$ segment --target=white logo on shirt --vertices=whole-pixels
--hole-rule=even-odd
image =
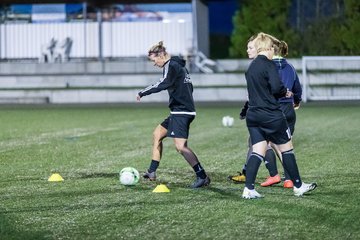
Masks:
[[[190,75],[188,74],[186,74],[184,81],[184,83],[191,83]]]

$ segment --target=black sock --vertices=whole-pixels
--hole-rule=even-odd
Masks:
[[[197,164],[193,166],[193,168],[198,178],[199,176],[201,179],[205,179],[207,175],[206,174],[200,163],[197,163]]]
[[[260,165],[263,160],[263,158],[261,155],[254,153],[252,153],[247,163],[246,176],[246,180],[245,184],[247,188],[251,190],[254,189],[254,185],[257,173]]]
[[[274,149],[268,149],[266,152],[264,160],[265,165],[268,170],[271,177],[273,177],[278,174],[278,172],[276,162],[276,156],[273,150]]]
[[[245,177],[246,175],[246,166],[248,165],[244,164],[242,169],[242,173]]]
[[[302,184],[296,160],[293,150],[288,150],[290,151],[283,152],[282,155],[283,163],[284,167],[288,173],[295,186],[295,187],[299,188]]]
[[[152,160],[150,165],[149,170],[148,168],[149,173],[154,172],[156,171],[159,165],[159,161],[153,160]]]
[[[291,180],[290,176],[286,169],[284,167],[284,176],[285,180]]]
[[[246,176],[246,167],[250,157],[252,153],[252,146],[250,137],[249,136],[248,143],[248,150],[247,152],[246,161],[243,167],[242,174]]]

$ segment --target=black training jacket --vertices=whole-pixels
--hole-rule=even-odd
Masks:
[[[248,69],[245,74],[247,83],[248,94],[249,100],[249,108],[261,108],[270,110],[279,109],[278,99],[286,95],[287,90],[284,86],[280,78],[276,65],[270,60],[266,56],[258,55],[251,63]]]
[[[189,74],[185,66],[185,61],[179,57],[175,56],[169,59],[164,65],[163,70],[163,77],[159,81],[154,84],[149,86],[138,93],[140,97],[148,95],[159,92],[163,90],[167,90],[169,95],[169,107],[172,114],[183,114],[194,115],[196,114],[193,97],[193,86],[190,80]]]

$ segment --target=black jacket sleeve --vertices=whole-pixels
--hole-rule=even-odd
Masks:
[[[175,78],[173,77],[176,73],[175,74],[175,69],[170,65],[168,69],[164,69],[165,72],[164,73],[163,77],[157,82],[156,83],[149,86],[139,92],[138,95],[141,97],[145,96],[162,91],[167,89],[175,83],[173,82]]]

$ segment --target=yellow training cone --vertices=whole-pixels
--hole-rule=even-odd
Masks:
[[[169,188],[165,185],[164,184],[160,184],[152,191],[156,193],[170,192]]]
[[[64,181],[64,180],[60,174],[56,173],[55,173],[51,175],[48,180],[50,182],[57,182]]]

